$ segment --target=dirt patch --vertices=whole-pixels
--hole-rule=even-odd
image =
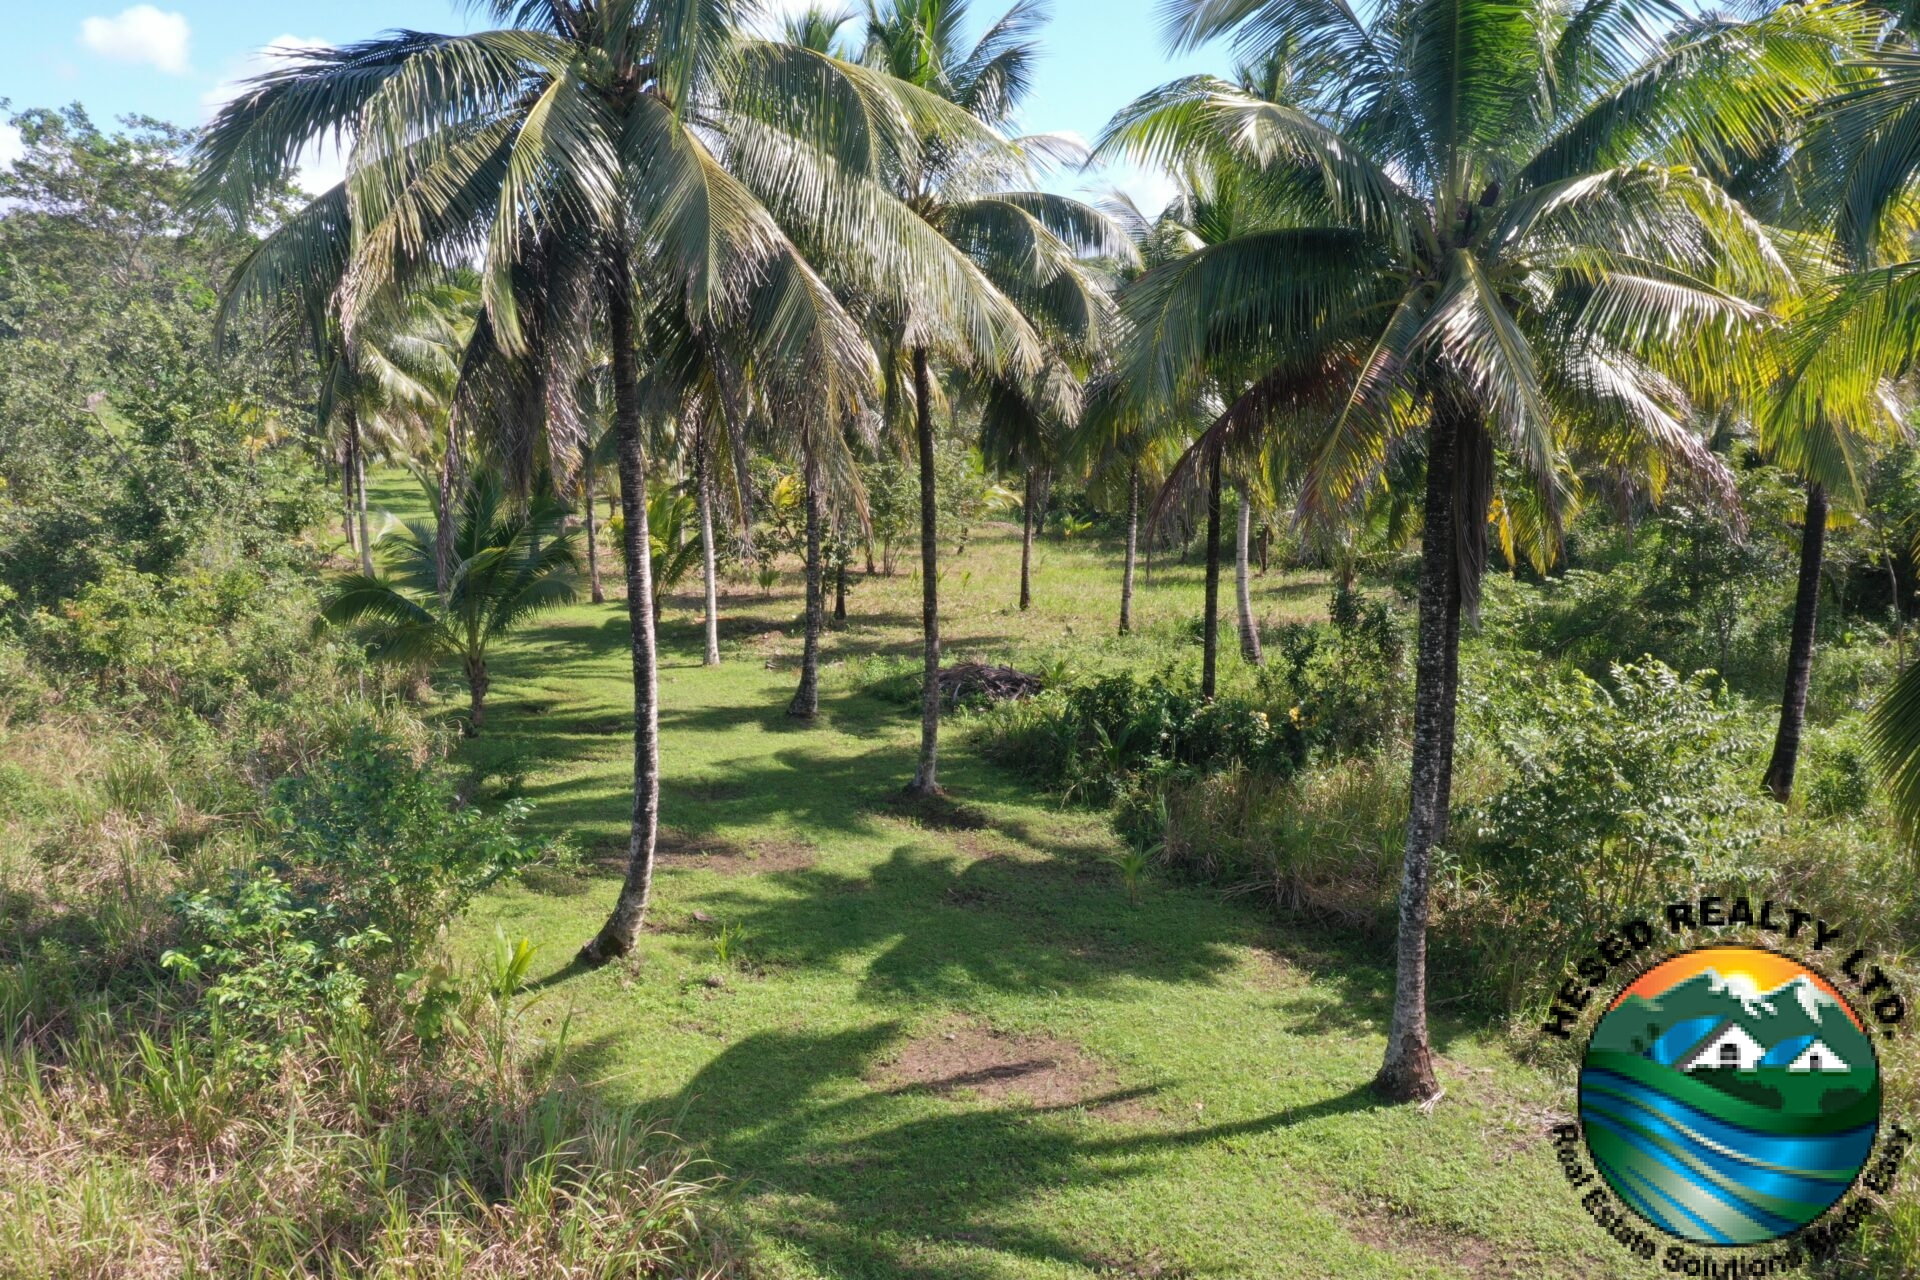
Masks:
[[[1194,1273],[1183,1264],[1169,1258],[1157,1247],[1151,1247],[1142,1252],[1130,1251],[1093,1255],[1092,1260],[1096,1269],[1095,1274],[1105,1280],[1190,1280]]]
[[[990,826],[989,820],[984,812],[944,796],[915,796],[897,792],[880,800],[876,806],[878,811],[922,828],[947,831],[982,831]]]
[[[817,849],[810,843],[795,839],[765,839],[743,844],[715,834],[695,834],[664,826],[659,829],[656,844],[656,865],[662,869],[707,869],[726,875],[748,875],[809,869],[817,861]],[[628,843],[623,839],[611,839],[595,847],[592,860],[600,870],[625,871]]]
[[[1044,1110],[1085,1106],[1103,1118],[1136,1121],[1159,1118],[1136,1091],[1122,1091],[1112,1071],[1073,1042],[1043,1033],[1012,1034],[971,1023],[953,1021],[902,1046],[872,1074],[875,1081],[893,1092],[926,1092],[941,1096],[1022,1102]]]
[[[663,830],[660,846],[660,863],[667,868],[700,868],[726,875],[749,875],[809,869],[817,861],[817,850],[811,843],[792,839],[770,839],[756,840],[744,845],[718,836],[680,837],[670,846]]]
[[[1510,1275],[1517,1267],[1536,1259],[1532,1250],[1501,1245],[1476,1236],[1461,1234],[1413,1219],[1388,1202],[1342,1197],[1334,1199],[1349,1235],[1360,1243],[1398,1257],[1424,1257],[1475,1278]]]

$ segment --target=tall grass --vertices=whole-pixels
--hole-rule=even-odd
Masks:
[[[388,1277],[721,1277],[736,1266],[724,1243],[703,1231],[697,1210],[715,1181],[676,1152],[676,1144],[631,1110],[606,1105],[554,1074],[557,1047],[531,1038],[511,1000],[496,1001],[474,984],[458,1031],[429,1049],[396,1022],[372,1029],[341,1028],[281,1057],[270,1077],[259,1079],[229,1046],[181,1030],[142,1030],[134,1017],[89,1016],[46,1047],[16,1036],[0,1043],[0,1275],[28,1280],[241,1276]]]

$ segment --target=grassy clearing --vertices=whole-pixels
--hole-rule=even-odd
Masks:
[[[821,722],[804,728],[783,715],[799,650],[799,578],[790,572],[771,595],[735,586],[724,601],[724,666],[700,668],[695,596],[675,598],[662,621],[665,852],[650,935],[630,965],[578,973],[566,961],[603,918],[624,844],[629,772],[624,616],[617,604],[557,612],[500,650],[489,735],[463,749],[470,765],[536,802],[536,819],[604,865],[583,876],[542,873],[483,899],[463,929],[477,947],[499,927],[539,943],[543,1019],[572,1017],[573,1073],[611,1100],[640,1104],[735,1179],[727,1216],[768,1277],[1451,1276],[1571,1258],[1578,1274],[1612,1274],[1625,1264],[1562,1187],[1542,1133],[1571,1103],[1558,1081],[1514,1062],[1496,1034],[1440,1019],[1446,1098],[1432,1113],[1376,1107],[1366,1087],[1380,1056],[1391,981],[1385,958],[1197,889],[1153,880],[1136,909],[1108,859],[1119,847],[1104,818],[1055,808],[948,736],[946,781],[963,806],[960,823],[899,807],[917,729],[909,709],[868,691],[872,675],[916,652],[917,582],[860,579],[846,628],[832,634]],[[973,655],[1044,666],[1071,640],[1080,663],[1121,663],[1164,652],[1198,610],[1198,567],[1160,566],[1139,601],[1142,637],[1111,640],[1118,562],[1104,547],[1048,542],[1040,553],[1036,609],[1014,610],[1018,541],[993,528],[954,564],[944,584],[950,661]],[[1260,581],[1259,610],[1270,621],[1313,615],[1324,603],[1323,581],[1277,575]]]

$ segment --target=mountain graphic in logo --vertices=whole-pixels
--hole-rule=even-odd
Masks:
[[[1667,1233],[1698,1244],[1751,1245],[1777,1240],[1813,1222],[1850,1189],[1872,1150],[1880,1119],[1881,1089],[1875,1048],[1851,1009],[1822,977],[1784,955],[1753,948],[1715,947],[1676,955],[1632,983],[1597,1024],[1582,1066],[1579,1109],[1590,1152],[1602,1176],[1623,1200]]]

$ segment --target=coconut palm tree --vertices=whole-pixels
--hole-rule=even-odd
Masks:
[[[1255,486],[1244,478],[1235,481],[1237,520],[1235,552],[1235,576],[1238,631],[1242,655],[1249,664],[1260,665],[1263,661],[1263,652],[1251,596],[1250,569],[1251,536]]]
[[[1037,516],[1081,409],[1082,386],[1065,353],[1052,352],[1038,375],[1031,378],[1000,377],[987,380],[981,404],[980,440],[982,452],[989,465],[1021,475],[1022,543],[1018,607],[1024,612],[1032,606],[1031,563]]]
[[[566,529],[567,510],[549,493],[538,493],[525,505],[510,503],[497,471],[490,468],[473,474],[459,503],[452,543],[455,564],[444,596],[438,587],[438,530],[431,524],[413,523],[379,540],[387,573],[339,575],[329,583],[321,609],[322,618],[337,625],[359,627],[374,655],[396,661],[460,662],[471,700],[465,733],[476,737],[483,729],[490,681],[486,657],[492,642],[542,610],[574,602],[579,592],[577,531]]]
[[[1920,262],[1912,257],[1916,187],[1920,185],[1920,63],[1908,23],[1888,34],[1885,44],[1853,68],[1857,78],[1836,97],[1798,155],[1806,202],[1829,221],[1840,268],[1805,305],[1789,341],[1787,372],[1772,426],[1790,448],[1783,462],[1807,478],[1809,500],[1787,684],[1768,784],[1782,799],[1791,788],[1810,669],[1824,518],[1816,520],[1815,499],[1858,475],[1860,442],[1899,433],[1911,401],[1911,376],[1920,363]],[[1874,753],[1887,781],[1895,810],[1908,830],[1920,833],[1920,664],[1905,669],[1872,714]]]
[[[341,311],[350,329],[367,297],[436,263],[480,261],[485,335],[513,364],[521,389],[545,391],[549,442],[562,446],[577,416],[566,401],[572,370],[598,342],[610,353],[635,697],[634,784],[628,874],[605,927],[581,951],[594,964],[632,950],[650,898],[659,798],[658,688],[646,517],[648,463],[642,440],[640,297],[673,299],[700,326],[737,324],[782,359],[802,350],[844,353],[845,315],[787,232],[794,227],[878,298],[913,300],[923,335],[969,334],[978,351],[1016,352],[1029,342],[1021,316],[999,293],[981,286],[978,269],[892,195],[891,174],[923,169],[926,141],[963,149],[985,131],[938,96],[838,59],[741,31],[732,5],[683,0],[492,0],[480,7],[502,27],[456,37],[407,32],[296,54],[246,87],[200,136],[201,196],[246,218],[287,179],[302,148],[324,135],[351,141],[350,175],[334,202],[354,231]],[[302,249],[288,245],[286,272],[296,273]]]
[[[1206,76],[1177,82],[1137,102],[1109,127],[1107,143],[1151,160],[1233,166],[1254,178],[1262,217],[1142,278],[1122,297],[1127,329],[1115,367],[1144,401],[1177,404],[1207,379],[1241,388],[1176,470],[1189,470],[1276,433],[1302,459],[1308,510],[1331,510],[1362,494],[1395,449],[1420,448],[1426,467],[1410,804],[1399,905],[1395,1002],[1378,1087],[1390,1098],[1436,1095],[1426,1014],[1426,943],[1432,851],[1448,810],[1460,614],[1477,600],[1496,452],[1510,456],[1554,510],[1573,438],[1652,453],[1707,485],[1728,486],[1723,466],[1689,430],[1686,393],[1741,374],[1742,335],[1766,320],[1761,303],[1792,284],[1762,228],[1705,173],[1726,148],[1750,152],[1783,130],[1803,103],[1825,91],[1852,32],[1837,11],[1793,7],[1744,25],[1713,17],[1652,29],[1636,6],[1546,0],[1388,0],[1365,19],[1339,0],[1174,0],[1166,12],[1174,46],[1186,49],[1225,35],[1251,60],[1286,54],[1307,88],[1296,106]]]
[[[1020,0],[971,44],[964,39],[971,13],[968,0],[870,0],[862,62],[960,109],[981,127],[965,141],[927,147],[891,175],[893,192],[927,228],[967,257],[982,286],[1082,345],[1097,345],[1102,315],[1100,293],[1079,259],[1084,252],[1132,257],[1132,246],[1100,213],[1077,201],[1030,189],[1033,159],[1066,154],[1055,140],[1009,138],[1003,132],[1028,90],[1044,11],[1038,0]],[[962,369],[984,365],[1031,377],[1040,365],[1038,339],[1028,327],[1018,360],[982,360],[993,354],[966,335],[943,336],[925,325],[924,305],[909,300],[906,306],[876,306],[890,411],[910,407],[920,483],[923,632],[922,740],[910,793],[938,793],[939,683],[940,644],[934,408],[936,359]]]
[[[1864,466],[1874,449],[1906,433],[1904,418],[1885,378],[1900,371],[1900,321],[1879,309],[1888,299],[1875,297],[1874,272],[1907,257],[1916,227],[1910,198],[1920,163],[1909,142],[1920,115],[1920,73],[1898,47],[1856,70],[1857,79],[1809,132],[1784,183],[1805,207],[1798,211],[1829,237],[1830,255],[1814,264],[1831,274],[1816,284],[1783,339],[1788,361],[1783,391],[1762,419],[1761,444],[1774,461],[1804,478],[1806,504],[1782,706],[1764,784],[1781,804],[1792,799],[1816,642],[1825,538],[1832,506],[1858,511],[1864,500]],[[1890,346],[1859,350],[1863,322],[1879,329],[1872,340]],[[1906,44],[1897,31],[1889,39]]]

